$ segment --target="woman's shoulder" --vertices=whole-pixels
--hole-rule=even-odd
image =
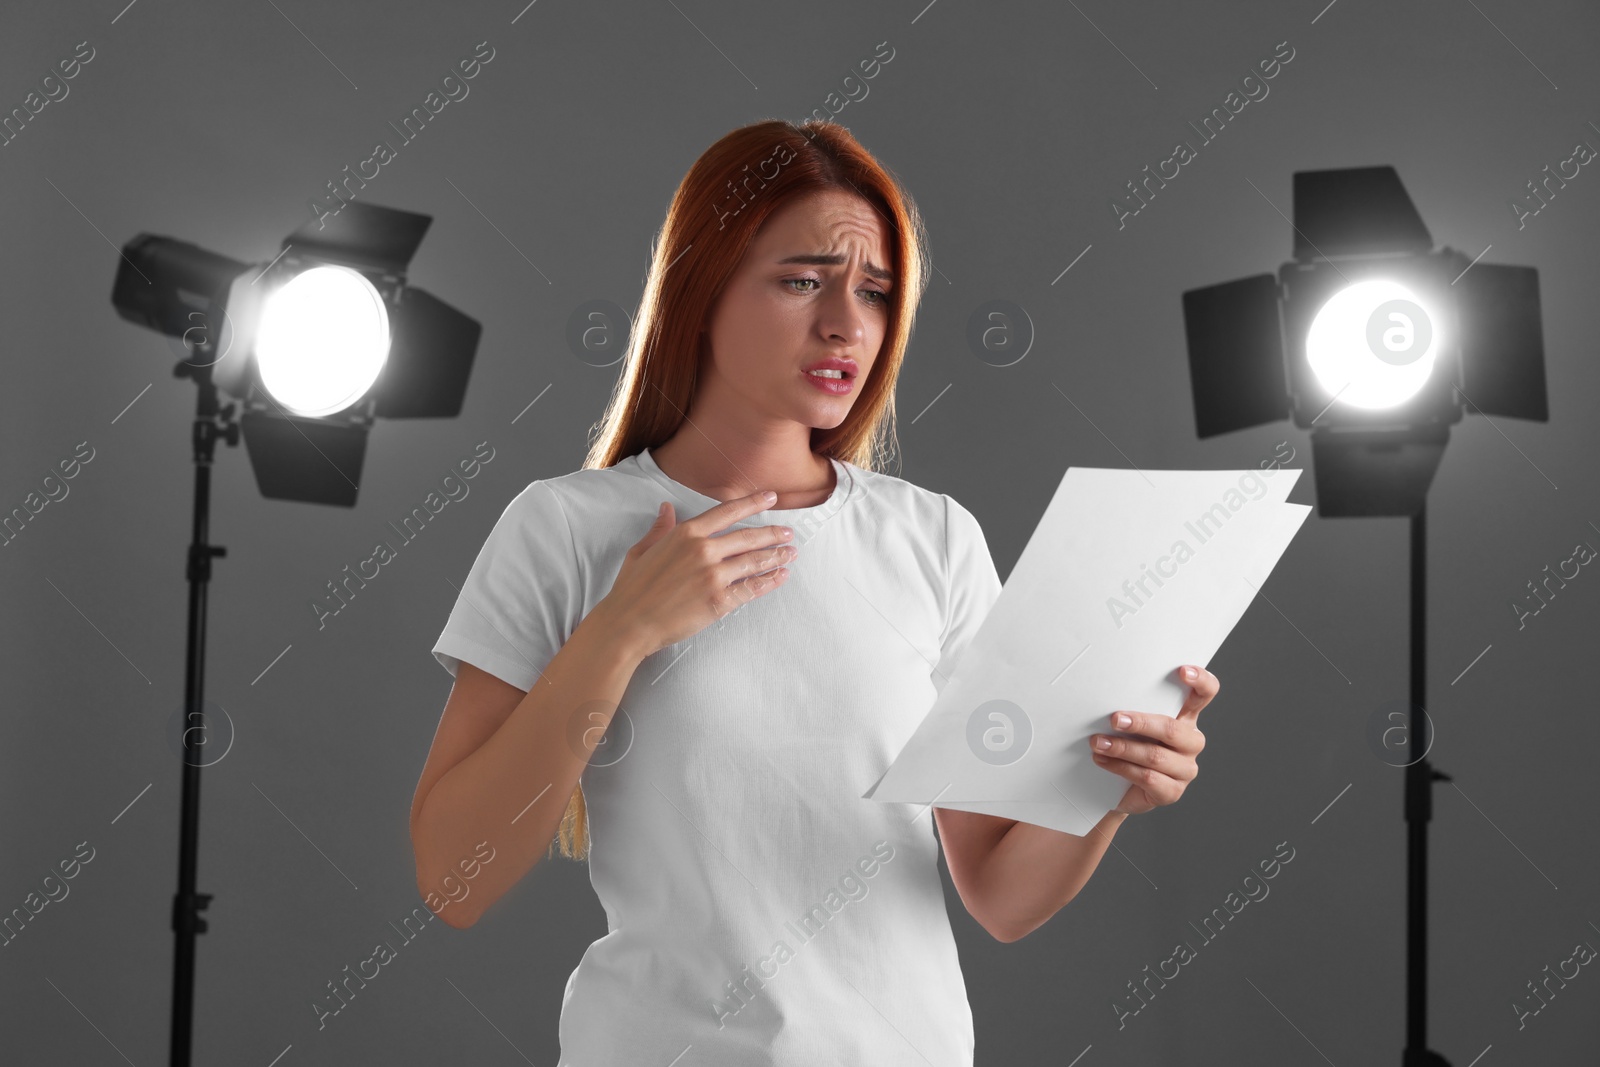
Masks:
[[[918,528],[937,534],[941,533],[948,514],[955,511],[965,511],[961,504],[949,494],[923,486],[899,476],[885,472],[862,469],[851,464],[850,466],[865,499],[871,501],[872,505],[909,520]]]
[[[517,495],[515,500],[540,495],[559,497],[563,502],[633,485],[643,473],[636,471],[634,458],[628,457],[609,467],[582,467],[562,473],[550,474],[531,480]]]
[[[515,522],[529,528],[564,526],[570,529],[612,525],[609,520],[620,511],[635,507],[641,499],[653,493],[648,478],[641,472],[632,469],[635,461],[626,459],[610,467],[586,467],[533,479],[517,492],[505,506],[506,517]]]

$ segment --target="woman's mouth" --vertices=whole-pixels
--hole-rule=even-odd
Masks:
[[[850,393],[853,387],[853,379],[841,371],[833,370],[820,370],[801,373],[813,386],[832,395],[846,395]]]

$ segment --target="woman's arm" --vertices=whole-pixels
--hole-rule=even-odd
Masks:
[[[984,877],[994,889],[994,920],[1007,935],[1000,940],[1015,941],[1037,929],[1074,898],[1091,877],[1127,814],[1116,810],[1108,812],[1088,834],[1081,837],[1033,824],[1019,823],[1011,828],[996,846],[985,863]]]
[[[934,807],[934,811],[952,880],[971,914],[999,941],[1010,943],[1028,935],[1072,900],[1094,872],[1126,814],[1114,810],[1106,814],[1088,835],[1082,837],[1031,824],[979,813]]]
[[[414,800],[411,827],[419,890],[425,898],[449,896],[440,889],[458,864],[482,841],[492,846],[495,862],[482,866],[466,895],[435,912],[454,928],[470,927],[538,862],[552,841],[580,777],[645,653],[631,628],[613,622],[609,614],[598,609],[583,620],[525,695],[488,675],[463,688],[462,664]]]

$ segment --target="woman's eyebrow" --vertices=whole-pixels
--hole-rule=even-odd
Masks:
[[[777,261],[781,264],[796,263],[810,265],[825,265],[836,266],[846,263],[846,257],[841,253],[831,254],[817,254],[813,253],[792,255]],[[871,277],[890,284],[895,281],[893,273],[870,262],[863,264],[862,271]]]

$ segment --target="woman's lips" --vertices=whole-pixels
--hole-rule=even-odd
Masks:
[[[802,376],[814,386],[832,395],[846,395],[850,393],[853,387],[853,379],[849,377],[839,378],[833,378],[823,377],[803,371]]]

